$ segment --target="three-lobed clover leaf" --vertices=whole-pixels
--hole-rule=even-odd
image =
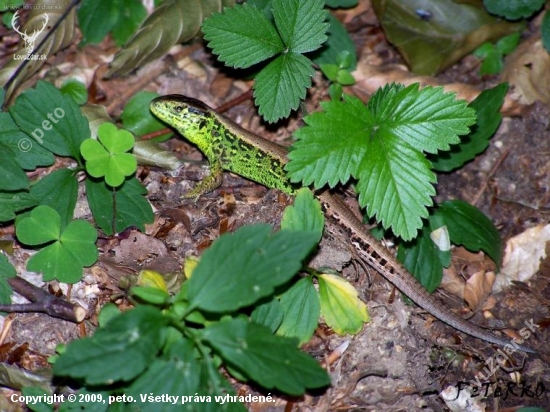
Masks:
[[[131,133],[125,130],[118,130],[115,125],[108,123],[103,123],[98,130],[98,140],[90,139],[85,140],[81,145],[80,150],[82,155],[86,161],[86,169],[91,176],[99,178],[105,176],[106,183],[113,187],[119,187],[124,181],[126,176],[129,176],[134,173],[137,167],[137,163],[136,159],[133,155],[126,152],[132,149],[135,141]]]
[[[27,269],[36,272],[42,272],[44,281],[55,279],[68,283],[75,283],[81,279],[84,266],[90,266],[97,260],[98,254],[95,244],[97,237],[97,232],[89,223],[81,220],[72,220],[62,231],[61,218],[57,211],[48,206],[42,205],[33,209],[28,217],[23,218],[16,226],[16,235],[20,242],[29,246],[48,245],[31,258],[27,264]]]

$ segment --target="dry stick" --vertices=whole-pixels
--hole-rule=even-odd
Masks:
[[[80,306],[59,298],[47,292],[19,277],[6,279],[13,289],[13,290],[33,303],[27,304],[0,305],[0,311],[23,313],[36,312],[45,313],[53,317],[77,323],[82,322],[86,316],[86,310]]]
[[[233,107],[238,105],[243,102],[249,100],[253,97],[253,93],[251,88],[246,92],[245,92],[239,96],[225,103],[216,109],[217,112],[222,113],[226,112],[228,110]]]

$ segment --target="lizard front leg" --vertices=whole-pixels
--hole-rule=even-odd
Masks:
[[[221,185],[223,176],[223,171],[221,162],[217,160],[214,161],[210,160],[210,174],[204,178],[191,190],[182,196],[182,198],[191,199],[197,200],[200,196],[204,194],[212,191]]]

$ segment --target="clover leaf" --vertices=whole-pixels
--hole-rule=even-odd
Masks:
[[[64,230],[61,230],[61,218],[57,211],[48,206],[42,205],[33,209],[28,217],[23,218],[16,226],[16,235],[21,243],[31,246],[36,246],[48,243],[46,247],[41,250],[28,261],[27,269],[36,272],[42,272],[44,282],[54,279],[68,283],[75,283],[81,279],[83,271],[83,266],[90,266],[97,260],[98,254],[95,244],[97,232],[89,223],[81,220],[74,220],[69,223]]]
[[[131,153],[125,153],[134,147],[134,138],[131,133],[125,130],[118,130],[115,125],[108,123],[103,123],[98,130],[98,141],[94,139],[87,139],[81,144],[80,149],[82,155],[86,161],[86,169],[90,175],[97,178],[105,176],[105,180],[107,184],[113,187],[119,187],[124,181],[125,177],[134,173],[137,167],[137,162],[135,157]]]

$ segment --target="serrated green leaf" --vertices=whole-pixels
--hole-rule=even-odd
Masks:
[[[25,189],[29,186],[29,179],[14,158],[15,156],[14,152],[7,146],[1,143],[0,144],[0,190],[13,191]]]
[[[4,222],[12,220],[15,218],[15,213],[22,210],[27,209],[34,206],[38,204],[38,201],[32,196],[28,193],[24,192],[0,192],[0,222]]]
[[[475,120],[475,110],[466,107],[466,102],[455,100],[454,94],[443,92],[442,88],[427,87],[419,91],[417,83],[407,87],[393,84],[380,89],[371,98],[366,109],[357,97],[344,96],[344,102],[333,101],[322,104],[323,112],[307,116],[305,120],[308,126],[295,133],[298,139],[289,155],[290,161],[286,167],[292,181],[302,181],[305,186],[312,183],[318,189],[327,183],[332,187],[339,182],[345,183],[352,176],[358,179],[359,204],[367,209],[368,217],[376,216],[385,228],[392,227],[395,234],[410,240],[422,224],[421,219],[428,216],[426,207],[432,204],[431,196],[435,194],[433,184],[436,179],[424,154],[448,149],[450,144],[459,142],[458,134],[467,133]]]
[[[335,332],[342,335],[347,333],[356,334],[361,330],[364,322],[369,322],[370,318],[368,314],[366,305],[359,299],[357,290],[348,282],[343,278],[339,276],[328,274],[322,274],[318,277],[319,285],[319,296],[321,313],[327,325],[331,327]]]
[[[297,349],[295,340],[274,336],[266,327],[248,322],[242,319],[234,319],[219,323],[206,327],[202,334],[203,339],[215,348],[226,362],[239,371],[268,389],[275,388],[291,395],[302,395],[306,388],[319,388],[327,385],[331,382],[328,374],[321,368],[315,360]]]
[[[498,268],[501,262],[503,249],[501,240],[498,232],[492,221],[488,218],[477,208],[463,201],[455,200],[445,202],[439,205],[437,211],[444,219],[449,231],[451,241],[456,244],[462,245],[468,249],[475,252],[482,250],[494,261]]]
[[[317,243],[321,239],[324,226],[324,216],[319,201],[314,198],[310,189],[302,188],[297,193],[295,197],[293,206],[286,206],[281,223],[281,229],[285,230],[304,231],[310,231],[317,234]]]
[[[17,125],[29,136],[45,148],[60,156],[70,156],[80,162],[80,144],[87,138],[91,136],[87,119],[82,115],[79,107],[71,97],[64,95],[52,85],[44,81],[39,81],[34,89],[28,89],[18,96],[14,105],[10,108],[10,112]]]
[[[283,319],[284,315],[283,310],[280,303],[278,299],[274,298],[267,302],[255,307],[251,315],[251,320],[256,323],[265,326],[269,328],[272,333],[274,333],[280,325]]]
[[[263,224],[243,227],[232,234],[224,234],[205,251],[188,284],[188,296],[191,306],[213,312],[225,312],[247,306],[272,293],[275,287],[286,282],[300,269],[302,261],[316,243],[316,235],[309,232],[300,232],[282,231],[271,234],[271,226]]]
[[[254,88],[254,94],[255,102],[259,108],[259,114],[263,116],[267,121],[272,123],[289,115],[291,111],[297,109],[301,100],[305,98],[307,88],[311,86],[311,78],[315,73],[310,60],[306,57],[300,54],[290,52],[279,56],[257,74],[255,81]]]
[[[280,296],[280,302],[284,315],[283,320],[276,333],[281,336],[296,338],[299,340],[298,345],[302,345],[308,342],[311,338],[318,324],[320,313],[320,306],[318,293],[313,285],[311,277],[302,278]]]
[[[433,184],[436,180],[435,175],[430,171],[431,164],[426,159],[422,153],[407,145],[400,142],[396,136],[386,131],[379,131],[376,138],[372,139],[365,157],[361,166],[363,172],[358,173],[359,180],[356,186],[359,192],[359,204],[367,209],[367,214],[370,218],[376,215],[376,220],[381,222],[385,229],[391,227],[394,233],[406,240],[413,238],[422,224],[422,219],[428,216],[427,206],[433,205],[431,197],[435,195]]]
[[[124,183],[115,190],[107,185],[105,181],[101,180],[91,179],[86,179],[86,191],[89,204],[96,224],[108,235],[112,235],[114,231],[119,233],[129,227],[134,226],[143,231],[145,230],[145,224],[153,222],[154,216],[150,203],[142,196],[148,192],[134,176],[124,181]]]
[[[295,53],[306,53],[317,49],[326,41],[327,37],[325,33],[330,25],[324,22],[327,17],[327,12],[323,10],[324,4],[324,0],[273,0],[273,14],[276,26],[286,48]]]
[[[366,148],[363,142],[366,131],[371,127],[372,121],[368,118],[372,117],[360,99],[352,96],[344,96],[344,101],[321,102],[321,106],[324,112],[315,112],[305,117],[304,121],[307,126],[297,130],[294,134],[297,140],[293,145],[289,155],[290,162],[284,167],[293,182],[302,182],[305,187],[313,183],[316,188],[322,188],[327,182],[331,188],[340,183],[346,183],[358,168],[366,152]]]
[[[483,0],[483,3],[486,9],[489,13],[504,17],[509,20],[515,20],[529,17],[542,7],[546,0],[531,0],[527,1],[523,0]]]
[[[59,169],[42,178],[30,188],[30,193],[34,198],[38,200],[39,204],[49,206],[58,212],[61,218],[61,228],[63,229],[69,222],[73,216],[78,194],[78,183],[75,170],[66,169]]]
[[[113,319],[104,327],[98,329],[93,337],[81,339],[70,343],[54,365],[54,374],[58,376],[67,376],[76,379],[81,379],[89,385],[101,385],[110,384],[117,381],[128,381],[135,378],[146,369],[157,355],[164,343],[168,319],[161,314],[160,310],[147,306],[139,306],[131,310],[123,313]]]
[[[469,106],[476,110],[477,117],[477,121],[470,134],[461,137],[461,143],[452,146],[450,151],[440,152],[430,158],[435,170],[448,172],[460,167],[474,158],[488,147],[490,138],[493,136],[501,122],[502,116],[500,113],[500,108],[504,101],[508,88],[507,83],[502,83],[490,89],[484,90]]]
[[[390,85],[385,87],[390,89],[395,88],[396,92],[388,94],[386,98],[374,105],[369,101],[368,107],[373,113],[378,127],[387,127],[397,137],[408,143],[413,147],[429,153],[434,153],[438,150],[449,150],[449,144],[457,143],[461,140],[457,136],[469,133],[469,126],[475,123],[476,118],[474,109],[466,107],[468,103],[464,100],[457,100],[455,93],[445,93],[442,87],[425,87],[419,90],[416,83],[404,88]]]
[[[276,30],[264,14],[254,7],[245,4],[226,9],[221,13],[214,14],[203,23],[202,28],[205,39],[209,41],[208,45],[221,61],[233,67],[244,68],[265,60],[276,55],[284,50],[284,46],[279,35]]]

